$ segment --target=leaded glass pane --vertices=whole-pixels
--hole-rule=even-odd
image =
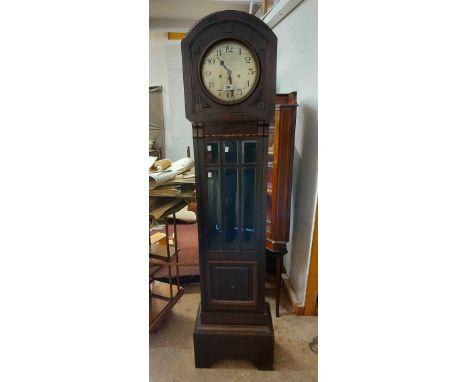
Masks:
[[[256,246],[255,239],[255,197],[256,191],[255,187],[256,181],[256,175],[255,168],[244,168],[243,171],[243,237],[243,248],[254,250]]]
[[[229,164],[237,164],[237,141],[225,141],[223,147],[224,145],[224,163]]]
[[[224,249],[238,249],[238,209],[238,171],[236,167],[232,168],[225,168],[224,171],[224,233]]]
[[[257,145],[256,141],[244,141],[243,144],[243,163],[256,163],[256,157]]]
[[[207,215],[207,229],[208,233],[207,238],[207,243],[208,249],[220,249],[222,241],[221,230],[221,215],[220,202],[221,198],[220,187],[220,180],[219,169],[207,169],[207,198],[208,202]]]
[[[207,165],[214,165],[219,164],[219,143],[217,142],[207,142],[205,145],[205,161]]]

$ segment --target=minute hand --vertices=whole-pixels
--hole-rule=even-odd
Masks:
[[[219,59],[219,57],[216,58],[220,61],[220,63],[227,71],[229,78],[231,74],[232,73],[230,69],[228,69],[224,63],[224,61]]]
[[[219,59],[219,57],[217,57],[217,58],[222,66],[226,69],[228,75],[228,79],[232,88],[232,80],[231,73],[232,73],[230,69],[226,67],[223,60]],[[234,89],[231,89],[231,94],[233,98],[234,96]]]

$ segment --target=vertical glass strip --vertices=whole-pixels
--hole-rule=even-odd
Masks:
[[[207,199],[208,203],[207,210],[207,244],[208,249],[221,249],[222,245],[221,222],[221,211],[220,204],[221,200],[220,179],[219,169],[207,169]]]
[[[257,142],[255,141],[243,141],[243,163],[247,164],[256,163],[257,149]]]
[[[224,171],[224,234],[224,249],[239,249],[237,237],[238,237],[238,205],[239,203],[238,198],[238,171],[237,166],[233,168],[225,168]]]
[[[243,177],[242,181],[243,195],[243,249],[250,250],[256,250],[255,233],[255,196],[256,192],[255,188],[256,180],[256,175],[255,168],[247,168],[243,168]]]

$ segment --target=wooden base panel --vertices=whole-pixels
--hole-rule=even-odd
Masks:
[[[193,334],[195,359],[195,367],[200,368],[209,368],[214,363],[221,360],[230,359],[241,359],[250,361],[260,370],[273,370],[274,352],[274,334],[269,304],[267,304],[268,318],[268,325],[231,325],[209,324],[201,324],[200,317],[201,310],[199,306]]]

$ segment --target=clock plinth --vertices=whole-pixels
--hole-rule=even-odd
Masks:
[[[273,370],[274,350],[274,334],[270,309],[269,304],[267,304],[267,324],[263,325],[231,325],[209,324],[202,324],[200,318],[200,306],[199,306],[193,334],[195,359],[195,366],[198,368],[208,368],[218,361],[228,359],[239,359],[251,361],[259,370]]]
[[[184,82],[186,116],[192,123],[197,195],[197,206],[201,291],[201,301],[193,335],[196,367],[208,367],[219,359],[249,359],[260,369],[270,370],[273,366],[274,348],[274,333],[269,305],[265,301],[265,231],[266,227],[268,139],[270,125],[274,119],[276,84],[276,37],[269,27],[255,16],[239,11],[223,11],[209,15],[193,26],[181,42]]]

